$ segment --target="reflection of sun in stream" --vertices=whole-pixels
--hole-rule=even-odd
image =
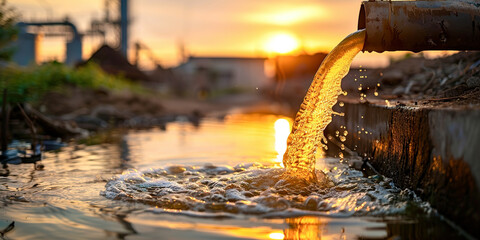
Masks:
[[[279,232],[273,232],[269,235],[270,239],[279,240],[285,239],[283,238],[285,237],[283,233]]]
[[[289,135],[291,130],[290,126],[290,122],[287,120],[282,118],[277,120],[276,121],[274,125],[275,133],[275,149],[278,154],[276,160],[275,158],[275,162],[279,163],[283,168],[283,156],[287,148],[287,139]]]
[[[322,234],[322,231],[327,222],[317,217],[309,216],[302,217],[286,219],[286,221],[290,227],[284,231],[285,235],[285,239],[308,239],[315,240],[326,239],[329,237],[325,235],[327,234]]]

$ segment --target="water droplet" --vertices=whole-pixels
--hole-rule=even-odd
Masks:
[[[344,103],[343,102],[339,102],[339,106],[342,107],[344,106]]]
[[[339,138],[341,142],[345,142],[346,141],[346,137],[344,136],[339,136]]]
[[[347,136],[348,135],[348,131],[345,130],[344,132],[344,136]]]

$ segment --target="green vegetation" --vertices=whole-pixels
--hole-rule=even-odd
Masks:
[[[111,90],[127,90],[143,94],[146,90],[139,85],[131,82],[123,78],[110,75],[102,71],[100,67],[93,63],[88,64],[79,68],[75,69],[66,66],[60,63],[53,62],[38,66],[33,66],[26,68],[14,67],[10,66],[5,68],[0,71],[0,89],[8,89],[8,102],[12,103],[23,102],[33,102],[40,99],[47,91],[59,91],[66,86],[76,86],[84,88],[94,89],[105,88]]]

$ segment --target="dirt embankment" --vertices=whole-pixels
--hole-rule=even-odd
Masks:
[[[39,125],[42,134],[49,136],[67,138],[73,135],[85,135],[85,130],[93,132],[106,129],[117,128],[126,128],[131,129],[157,127],[164,128],[167,122],[174,121],[180,116],[197,125],[203,116],[222,116],[232,111],[237,112],[265,112],[269,113],[278,112],[278,106],[271,106],[271,102],[265,99],[258,93],[249,93],[224,96],[212,99],[178,98],[159,97],[151,93],[139,94],[126,91],[122,92],[100,89],[94,90],[75,87],[69,87],[59,91],[53,91],[48,93],[38,102],[33,106],[26,108],[32,116],[35,123]],[[21,124],[17,128],[28,135],[27,126]],[[19,123],[23,122],[21,114],[16,114]]]
[[[50,92],[40,101],[33,107],[39,110],[43,114],[53,119],[68,122],[80,128],[92,131],[95,131],[113,127],[140,128],[158,126],[163,127],[166,122],[174,120],[177,116],[181,115],[185,116],[192,121],[198,120],[208,108],[205,104],[197,103],[193,101],[169,100],[165,100],[150,94],[141,95],[129,92],[115,92],[101,89],[97,90],[85,89],[75,87],[71,87],[59,92]]]

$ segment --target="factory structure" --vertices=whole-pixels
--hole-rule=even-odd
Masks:
[[[68,18],[58,21],[28,21],[18,22],[16,25],[19,31],[17,40],[14,44],[16,51],[13,57],[13,61],[19,65],[24,66],[38,62],[39,54],[39,45],[43,38],[56,37],[63,37],[65,40],[65,64],[72,66],[82,61],[83,41],[84,37],[102,37],[105,45],[107,41],[107,35],[112,34],[114,39],[108,43],[113,46],[121,52],[127,60],[129,34],[128,29],[129,21],[129,0],[105,0],[105,11],[103,19],[91,21],[90,29],[83,33],[79,32],[76,26]]]

